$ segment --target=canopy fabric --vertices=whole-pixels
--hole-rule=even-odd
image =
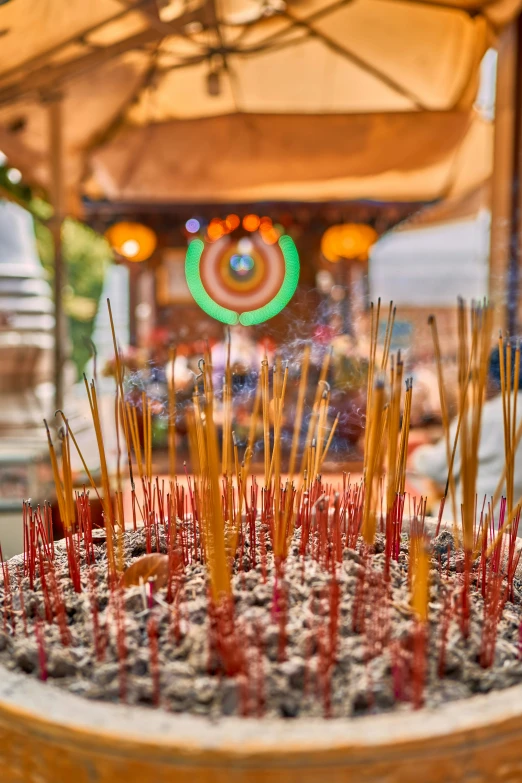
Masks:
[[[67,185],[72,195],[84,183],[87,193],[127,199],[212,200],[275,198],[434,198],[469,185],[458,164],[473,149],[485,164],[490,158],[490,132],[473,112],[481,58],[500,28],[518,13],[522,0],[450,0],[434,3],[411,0],[129,0],[39,0],[12,0],[0,7],[0,147],[28,177],[45,185],[49,182],[46,100],[63,95]]]
[[[210,119],[159,124],[143,129],[131,129],[100,148],[91,157],[93,176],[85,187],[92,199],[103,195],[118,201],[186,202],[278,200],[318,201],[375,197],[390,200],[432,200],[443,196],[458,195],[475,187],[490,175],[492,164],[492,125],[476,117],[470,126],[468,115],[458,112],[327,117],[321,116],[232,115]]]

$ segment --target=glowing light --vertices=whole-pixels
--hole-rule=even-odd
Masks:
[[[329,294],[334,284],[334,280],[332,275],[329,271],[325,270],[319,270],[316,275],[316,283],[318,290],[323,294]]]
[[[273,228],[271,228],[262,232],[262,237],[264,242],[268,244],[274,244],[278,241],[279,237],[278,232]]]
[[[196,218],[192,218],[188,220],[187,221],[185,225],[186,230],[190,233],[197,233],[200,229],[200,223]]]
[[[334,263],[343,258],[349,260],[367,261],[370,247],[374,244],[378,236],[376,231],[370,226],[362,224],[346,224],[331,226],[323,235],[321,243],[321,250],[325,258],[329,261]]]
[[[105,235],[114,251],[128,260],[134,262],[141,262],[147,260],[153,253],[157,245],[157,238],[155,232],[148,227],[139,223],[127,222],[121,222],[113,225],[108,229]]]
[[[207,229],[208,236],[211,241],[215,241],[221,238],[225,234],[225,230],[220,220],[215,219],[212,220]]]
[[[129,258],[134,258],[139,253],[140,247],[139,242],[133,239],[129,239],[122,243],[121,250],[123,255]]]
[[[10,168],[7,172],[6,176],[12,184],[19,184],[22,179],[22,172],[18,169],[14,168]]]
[[[4,152],[0,150],[0,166],[4,166],[6,164],[7,160],[7,156]]]
[[[245,275],[253,269],[254,265],[254,261],[251,256],[245,255],[236,255],[231,256],[230,265],[235,272],[240,275]]]
[[[150,317],[152,313],[152,309],[149,303],[145,302],[141,302],[136,306],[135,310],[135,314],[138,320],[146,321]]]
[[[268,217],[262,217],[260,221],[259,231],[265,243],[271,245],[276,243],[283,232],[282,227],[280,231],[272,224],[272,220]]]
[[[243,220],[243,226],[246,231],[252,232],[256,231],[259,227],[260,223],[260,218],[256,215],[250,214],[245,216]]]
[[[253,248],[253,244],[250,239],[246,237],[242,237],[237,243],[237,247],[238,251],[242,254],[248,254],[252,252]]]
[[[229,231],[233,231],[240,225],[240,221],[239,217],[235,214],[232,214],[228,215],[225,222],[227,227]]]

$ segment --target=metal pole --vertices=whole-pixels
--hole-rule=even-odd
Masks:
[[[53,211],[53,216],[49,223],[54,242],[54,293],[55,315],[54,375],[55,393],[55,409],[63,408],[64,387],[63,382],[63,370],[65,355],[65,331],[62,295],[65,279],[62,250],[62,227],[65,214],[64,180],[63,173],[63,145],[62,100],[60,95],[54,95],[47,99],[49,120],[49,149],[51,178],[50,185],[50,194]]]

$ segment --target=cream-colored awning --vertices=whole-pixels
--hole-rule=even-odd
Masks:
[[[191,202],[277,200],[322,200],[376,198],[387,200],[429,200],[462,193],[475,187],[490,175],[492,162],[492,125],[477,117],[471,122],[467,114],[456,112],[424,113],[325,117],[316,116],[232,115],[204,120],[175,122],[128,130],[92,154],[93,175],[85,188],[94,197],[104,195],[113,200],[166,202],[173,201]]]
[[[71,196],[80,192],[112,199],[165,201],[358,198],[429,199],[466,192],[488,177],[491,170],[491,126],[474,112],[480,60],[500,28],[516,15],[522,0],[423,2],[408,0],[169,0],[44,0],[12,0],[0,7],[0,147],[28,178],[46,185],[49,179],[46,100],[63,95],[66,182]]]

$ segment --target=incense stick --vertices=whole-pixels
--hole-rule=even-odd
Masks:
[[[382,431],[382,418],[384,406],[384,381],[379,377],[375,383],[372,398],[372,408],[370,418],[370,433],[368,441],[367,468],[365,479],[365,496],[364,500],[362,533],[366,544],[371,545],[374,541],[376,529],[376,523],[373,505],[374,480],[379,448],[379,441]]]
[[[441,352],[436,319],[435,315],[430,315],[428,319],[428,323],[431,327],[432,337],[434,347],[438,386],[444,437],[446,445],[446,456],[448,467],[450,466],[451,456],[450,433],[450,425],[443,374]],[[453,471],[449,472],[448,481],[449,492],[451,499],[453,515],[453,519],[457,519],[456,495]]]
[[[176,348],[173,345],[169,350],[169,360],[171,368],[170,378],[168,380],[168,439],[169,461],[169,476],[171,481],[174,480],[176,473],[176,403],[175,372]]]
[[[123,387],[123,373],[114,324],[110,301],[107,297],[107,303],[114,348],[117,378],[117,383],[123,407],[125,403],[125,397]],[[125,414],[123,420],[125,437],[127,449],[129,473],[132,489],[134,489],[134,483],[130,445],[129,431],[126,413],[126,409],[122,408]]]
[[[308,343],[304,348],[300,374],[300,378],[297,402],[294,423],[293,434],[289,464],[289,474],[292,479],[295,472],[295,465],[301,430],[306,393],[311,351],[311,347]]]
[[[323,391],[322,386],[326,381],[328,374],[331,359],[333,351],[331,345],[329,350],[325,353],[322,364],[319,379],[316,390],[310,419],[306,437],[300,472],[303,473],[307,460],[307,452],[309,448],[316,428],[319,405]]]

